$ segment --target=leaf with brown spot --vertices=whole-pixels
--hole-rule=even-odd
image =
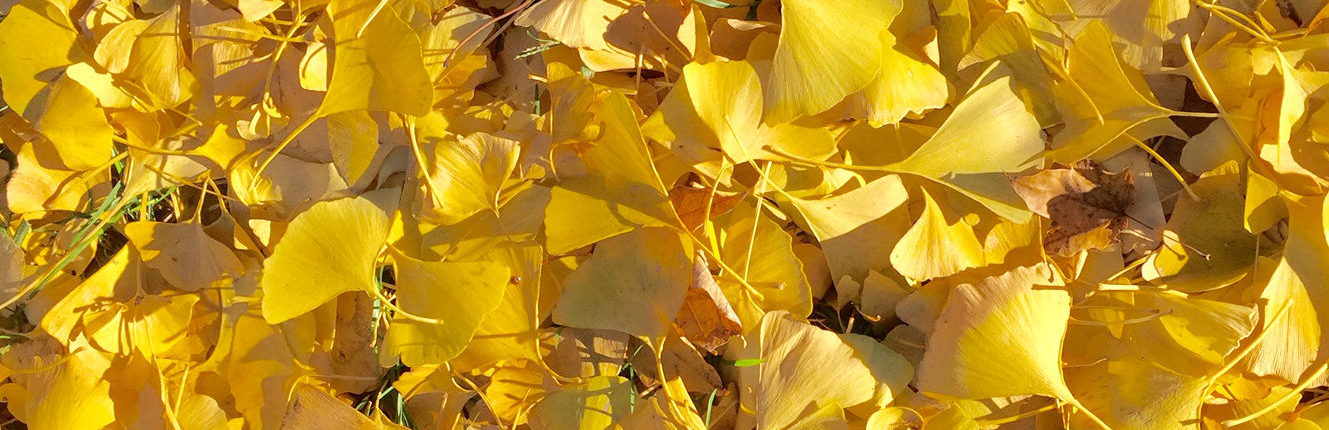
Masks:
[[[1072,256],[1089,249],[1104,249],[1117,241],[1117,235],[1129,219],[1127,212],[1135,201],[1133,179],[1127,172],[1109,173],[1090,161],[1081,161],[1072,168],[1046,170],[1014,181],[1017,192],[1035,212],[1050,218],[1052,224],[1045,232],[1043,241],[1046,252],[1062,256]]]
[[[688,290],[683,305],[673,322],[692,344],[713,354],[731,338],[742,333],[741,321],[731,306],[709,270],[703,254],[698,254],[693,267],[693,281]]]
[[[711,189],[686,186],[673,187],[669,192],[669,198],[684,225],[691,229],[695,229],[703,224],[708,218],[712,218],[729,212],[746,196],[746,192],[733,193],[715,192],[713,198]],[[709,213],[707,211],[709,201]]]

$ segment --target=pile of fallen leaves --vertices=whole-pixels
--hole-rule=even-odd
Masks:
[[[4,230],[0,246],[0,427],[44,429],[792,429],[1321,429],[1329,421],[1329,70],[1329,9],[1321,0],[444,0],[0,0],[0,169]]]

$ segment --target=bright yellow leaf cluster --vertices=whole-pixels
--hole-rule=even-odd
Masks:
[[[0,427],[43,429],[1052,429],[1329,429],[1329,39],[1329,6],[1317,0],[9,0],[0,2],[0,216]]]

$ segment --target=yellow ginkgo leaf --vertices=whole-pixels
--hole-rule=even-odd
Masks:
[[[908,200],[908,195],[898,175],[890,175],[875,180],[845,193],[817,200],[791,199],[790,203],[794,206],[806,221],[809,229],[818,240],[827,258],[833,279],[849,276],[862,280],[870,270],[884,270],[889,258],[888,249],[893,244],[890,239],[897,239],[903,234],[907,220],[902,223],[894,223],[895,219],[882,219]]]
[[[383,428],[360,412],[323,390],[307,385],[293,388],[293,397],[285,415],[282,419],[280,428],[334,428],[350,430],[378,430]]]
[[[402,363],[412,367],[429,364],[442,364],[460,354],[474,334],[483,317],[497,309],[509,279],[510,271],[507,266],[485,262],[425,262],[398,254],[395,258],[397,301],[403,310],[417,316],[439,320],[435,322],[422,321],[396,314],[392,320],[393,328],[388,332],[380,362],[389,365],[396,362],[399,356]]]
[[[1165,242],[1144,266],[1144,278],[1153,282],[1166,285],[1170,288],[1188,292],[1209,290],[1232,284],[1246,275],[1257,256],[1257,236],[1245,229],[1243,188],[1239,168],[1234,161],[1202,175],[1199,180],[1189,186],[1195,197],[1184,194],[1180,195],[1164,232]]]
[[[812,311],[811,288],[802,269],[802,264],[793,250],[791,237],[783,232],[778,224],[765,215],[759,214],[751,204],[745,201],[738,204],[733,211],[714,220],[718,236],[719,256],[728,268],[717,275],[715,279],[737,315],[745,332],[751,332],[760,322],[763,315],[769,312],[785,311],[797,318],[807,317]]]
[[[112,28],[105,32],[92,55],[97,65],[111,73],[123,73],[130,64],[135,40],[144,32],[149,24],[148,20],[134,19],[130,16],[126,16],[107,23]],[[135,88],[131,94],[142,95],[142,90]]]
[[[862,284],[861,296],[859,302],[861,306],[860,312],[869,317],[891,319],[896,317],[896,306],[907,296],[912,292],[898,280],[875,271],[870,271]]]
[[[938,53],[940,66],[950,74],[962,54],[969,51],[972,43],[971,31],[979,20],[980,12],[970,2],[961,0],[938,0],[931,8],[938,34]]]
[[[599,32],[602,25],[605,31],[598,41],[600,46],[589,46],[578,49],[579,59],[588,70],[599,72],[619,70],[675,70],[694,56],[696,40],[690,37],[697,21],[705,22],[705,18],[693,15],[687,5],[669,0],[600,0],[605,3],[625,8],[622,14],[605,21],[606,16],[585,16],[581,24],[586,33]],[[613,10],[603,10],[608,14],[613,14]]]
[[[125,226],[124,233],[148,267],[157,270],[171,285],[186,291],[193,291],[221,284],[242,275],[245,268],[230,249],[207,235],[199,223],[174,223],[136,222]]]
[[[444,64],[449,54],[456,60],[476,50],[490,34],[492,28],[486,29],[484,23],[490,18],[478,10],[463,6],[450,9],[421,35],[422,49],[428,53],[447,53],[447,55],[426,55],[425,63],[431,77],[436,80],[441,78],[452,64]],[[471,36],[465,46],[460,44],[469,36]]]
[[[1304,412],[1308,409],[1298,402],[1288,400],[1299,396],[1292,386],[1282,385],[1270,388],[1262,381],[1251,379],[1238,379],[1222,387],[1223,391],[1235,393],[1231,401],[1221,403],[1204,403],[1202,414],[1206,419],[1221,422],[1231,428],[1241,428],[1256,429],[1273,428],[1281,430],[1293,430],[1299,428],[1291,424],[1299,417],[1305,417]],[[1249,421],[1243,424],[1230,424],[1226,421],[1239,418],[1250,417]],[[1321,425],[1315,425],[1311,430],[1320,429]]]
[[[529,410],[548,393],[554,391],[558,388],[552,377],[544,373],[538,366],[531,362],[515,362],[515,363],[495,366],[492,371],[490,383],[485,387],[484,392],[489,407],[499,418],[517,425],[525,424]]]
[[[931,138],[907,158],[888,167],[894,170],[908,172],[932,178],[942,178],[949,175],[1006,172],[1017,172],[1042,165],[1041,155],[1044,147],[1040,124],[1012,90],[1009,72],[1002,69],[991,69],[994,77],[965,97]],[[981,151],[974,151],[974,145],[983,146]]]
[[[628,346],[630,338],[629,334],[618,330],[592,329],[585,329],[570,327],[556,328],[557,336],[543,339],[542,349],[547,351],[544,360],[549,370],[553,370],[556,375],[585,378],[594,376],[615,375],[628,363],[629,355]]]
[[[1135,107],[1145,109],[1161,110],[1157,101],[1149,91],[1139,71],[1121,61],[1112,39],[1113,33],[1102,21],[1088,21],[1075,39],[1072,47],[1067,54],[1070,77],[1079,83],[1088,96],[1104,115],[1123,108]]]
[[[548,307],[541,304],[553,301],[552,297],[541,297],[542,270],[544,261],[541,246],[528,244],[523,246],[498,250],[493,261],[511,267],[514,282],[508,283],[495,310],[485,315],[476,329],[474,336],[461,353],[449,363],[453,369],[468,370],[504,360],[539,360],[538,330],[540,322],[549,312]]]
[[[35,120],[32,126],[49,139],[52,148],[66,168],[73,170],[85,170],[100,167],[112,157],[112,136],[114,132],[101,108],[97,106],[97,98],[87,89],[67,76],[62,76],[51,85],[44,104],[40,110],[33,109],[28,112]]]
[[[28,428],[36,430],[86,428],[99,428],[113,424],[116,418],[116,401],[111,395],[107,372],[112,370],[112,355],[84,347],[80,349],[75,349],[55,363],[45,363],[46,368],[33,376],[38,380],[29,382],[29,399],[24,413]]]
[[[628,416],[633,408],[632,404],[635,396],[631,381],[616,375],[607,375],[590,378],[579,384],[562,388],[549,394],[531,410],[529,420],[531,427],[537,430],[588,429],[613,429],[616,422]]]
[[[137,195],[174,186],[182,182],[201,179],[209,171],[208,167],[194,157],[179,155],[153,154],[145,154],[129,161],[129,173],[125,179],[125,193],[129,195]]]
[[[12,5],[0,26],[0,86],[3,86],[4,100],[9,107],[26,118],[33,119],[28,112],[30,106],[41,104],[40,93],[59,76],[59,70],[86,55],[78,42],[78,31],[71,21],[68,10],[62,8],[62,3],[43,0],[23,0]],[[40,44],[34,45],[37,40]]]
[[[927,400],[919,401],[924,406],[930,406],[943,410],[927,419],[925,425],[929,426],[952,429],[977,429],[982,428],[975,418],[991,414],[993,408],[980,402],[969,400],[945,401],[933,401],[926,397],[920,396]]]
[[[227,430],[227,416],[215,399],[209,396],[201,394],[187,394],[182,397],[175,413],[182,427],[204,430]]]
[[[149,94],[152,100],[162,108],[173,107],[190,99],[197,91],[199,85],[187,62],[188,54],[185,50],[186,43],[179,30],[182,26],[181,6],[176,4],[161,14],[148,20],[148,24],[134,42],[131,56],[128,64],[124,71],[124,75],[138,81]]]
[[[1110,31],[1100,22],[1091,20],[1077,36],[1067,56],[1069,80],[1059,82],[1056,90],[1066,127],[1054,137],[1046,159],[1051,162],[1070,164],[1100,152],[1104,155],[1112,155],[1131,145],[1128,138],[1143,139],[1164,134],[1182,138],[1186,136],[1166,118],[1174,112],[1162,107],[1152,94],[1139,71],[1122,64],[1113,47]]]
[[[552,143],[561,143],[571,140],[581,141],[594,139],[598,128],[590,126],[595,122],[595,112],[592,108],[603,95],[602,89],[598,88],[581,74],[575,74],[564,65],[556,62],[550,65],[551,80],[549,87],[551,101],[550,114],[562,120],[550,124],[550,132]],[[563,73],[570,75],[560,77]]]
[[[328,150],[331,154],[332,162],[346,182],[353,185],[376,173],[372,168],[376,160],[375,154],[379,148],[379,125],[366,111],[348,111],[330,115],[326,118]]]
[[[1300,70],[1294,67],[1280,50],[1277,54],[1278,67],[1282,80],[1282,85],[1277,115],[1262,115],[1260,121],[1265,127],[1260,138],[1264,143],[1258,146],[1258,157],[1271,168],[1272,178],[1286,189],[1306,195],[1316,195],[1329,186],[1329,180],[1325,180],[1326,170],[1321,166],[1327,160],[1304,146],[1309,143],[1293,135],[1304,127],[1304,123],[1314,117],[1307,115],[1308,103],[1312,100],[1311,93],[1329,83],[1329,74]]]
[[[448,255],[450,261],[501,261],[513,268],[530,264],[526,248],[535,245],[544,220],[543,210],[549,201],[550,187],[532,186],[518,191],[505,201],[496,213],[487,211],[481,212],[461,222],[450,225],[434,225],[427,222],[421,222],[415,226],[398,224],[401,230],[394,229],[392,240],[394,247],[409,255],[418,255],[425,260],[438,260]],[[402,224],[414,224],[407,211],[400,211],[404,218]]]
[[[833,401],[817,402],[814,410],[809,414],[802,417],[797,421],[783,428],[790,430],[847,430],[850,428],[844,410],[837,404]]]
[[[553,311],[553,318],[557,323],[574,327],[616,330],[639,336],[654,337],[665,335],[671,329],[671,322],[681,307],[691,280],[691,245],[672,230],[661,228],[644,228],[599,242],[591,257],[567,277],[563,291]]]
[[[94,57],[99,64],[114,75],[134,83],[123,87],[136,101],[136,107],[146,110],[156,110],[175,107],[191,98],[198,90],[199,84],[186,59],[184,39],[179,31],[181,17],[180,6],[169,7],[165,12],[146,20],[129,20],[119,23],[102,38],[94,53]]]
[[[92,347],[102,351],[123,355],[135,352],[151,357],[170,358],[188,358],[202,349],[198,339],[190,336],[189,328],[194,306],[200,299],[196,294],[175,294],[168,296],[139,294],[126,303],[86,312],[82,316],[81,328]],[[78,308],[107,304],[111,297],[98,297],[96,301],[80,304]]]
[[[126,303],[133,298],[142,282],[142,271],[138,259],[133,257],[131,248],[122,248],[94,273],[71,289],[46,312],[39,325],[44,331],[62,342],[69,342],[76,338],[76,331],[80,329],[88,307],[97,304]],[[97,311],[113,316],[121,310],[122,306],[110,305]]]
[[[429,75],[425,68],[419,36],[390,8],[375,15],[377,0],[334,0],[328,3],[328,11],[333,21],[334,57],[328,91],[318,110],[319,116],[353,110],[388,111],[418,116],[427,114],[432,104],[433,91]]]
[[[1197,415],[1205,394],[1205,379],[1177,374],[1139,357],[1128,356],[1112,359],[1089,366],[1067,368],[1066,381],[1081,404],[1114,430],[1146,430],[1164,428],[1192,428],[1199,419]],[[1070,422],[1074,428],[1103,428],[1083,414],[1077,414]]]
[[[977,37],[971,50],[960,62],[959,67],[963,69],[972,65],[998,60],[1010,68],[1015,91],[1044,126],[1050,126],[1060,121],[1060,114],[1056,109],[1052,86],[1053,82],[1052,76],[1040,57],[1035,47],[1030,30],[1023,18],[1017,13],[1009,12],[995,18]]]
[[[39,217],[49,211],[76,211],[84,202],[84,195],[95,185],[105,180],[109,175],[108,171],[97,174],[67,170],[57,167],[59,163],[44,156],[37,148],[43,142],[35,141],[22,144],[16,155],[18,162],[5,186],[6,202],[9,210],[13,213]]]
[[[1279,188],[1277,183],[1253,170],[1248,166],[1246,170],[1245,200],[1243,213],[1246,230],[1255,233],[1261,233],[1272,227],[1279,221],[1287,217],[1287,207],[1278,196]]]
[[[636,115],[627,99],[620,93],[615,92],[607,98],[598,118],[603,120],[602,136],[581,156],[587,171],[587,176],[564,178],[554,187],[545,213],[546,247],[550,254],[562,254],[638,227],[676,225],[677,219],[668,200],[668,194],[658,176],[638,124]]]
[[[296,366],[296,360],[291,347],[283,333],[283,326],[268,324],[257,309],[248,304],[239,303],[228,308],[222,316],[220,335],[210,357],[200,367],[200,371],[215,375],[228,383],[230,395],[235,399],[234,408],[245,420],[259,426],[264,425],[278,427],[287,410],[290,391],[285,381],[292,377]],[[295,324],[286,324],[285,328],[294,328]]]
[[[253,22],[267,16],[284,4],[281,0],[236,0],[237,8],[242,14],[245,21]]]
[[[718,155],[710,151],[720,150],[730,163],[738,164],[757,159],[770,159],[774,156],[766,151],[766,147],[807,159],[824,159],[834,152],[835,143],[830,132],[825,129],[785,123],[768,124],[762,122],[760,110],[764,103],[757,73],[747,61],[732,62],[692,63],[684,67],[681,81],[642,127],[644,134],[658,141],[669,143],[676,154],[691,164],[706,162]]]
[[[449,139],[437,141],[432,159],[431,174],[423,180],[432,180],[433,196],[437,196],[439,205],[433,208],[432,212],[441,224],[454,224],[482,210],[497,210],[500,191],[505,181],[515,169],[520,151],[515,141],[486,133],[478,133],[456,140]]]
[[[901,428],[922,428],[924,424],[921,414],[911,409],[897,406],[893,406],[880,409],[870,415],[865,424],[867,430],[887,430]]]
[[[867,87],[880,74],[883,39],[882,34],[900,9],[898,3],[864,0],[845,0],[828,3],[811,0],[790,0],[781,3],[781,30],[770,73],[763,86],[765,97],[765,121],[769,123],[786,122],[797,117],[817,114],[827,110],[839,103],[846,97]],[[836,37],[826,37],[828,29],[835,29]]]
[[[1252,269],[1254,284],[1249,294],[1259,294],[1261,314],[1256,330],[1263,333],[1264,340],[1256,345],[1240,366],[1259,376],[1272,376],[1288,381],[1299,381],[1302,374],[1311,367],[1325,344],[1323,337],[1329,324],[1329,318],[1318,304],[1318,298],[1325,285],[1324,261],[1329,254],[1329,243],[1325,239],[1326,232],[1322,197],[1290,200],[1287,239],[1283,255],[1275,261],[1260,256]]]
[[[1221,301],[1167,294],[1136,293],[1133,298],[1138,309],[1157,312],[1160,316],[1156,319],[1137,324],[1128,324],[1123,327],[1123,336],[1137,345],[1142,357],[1176,373],[1193,376],[1209,375],[1226,364],[1228,356],[1254,331],[1258,318],[1255,308]],[[1275,300],[1271,299],[1270,304],[1276,306]]]
[[[756,414],[757,428],[785,428],[803,418],[813,404],[825,404],[829,402],[850,407],[872,400],[877,387],[877,381],[855,348],[835,334],[795,320],[783,312],[771,312],[762,317],[754,339],[749,341],[740,358],[760,359],[758,366],[740,368],[743,403]]]
[[[848,409],[855,412],[869,412],[890,404],[905,395],[914,394],[908,386],[914,376],[914,368],[906,358],[886,345],[871,337],[853,334],[843,334],[841,339],[854,347],[858,355],[869,368],[877,382],[877,389],[871,402]]]
[[[1019,172],[1042,165],[1043,142],[1039,124],[1012,90],[1008,68],[995,63],[985,73],[980,85],[965,98],[931,137],[909,155],[886,166],[891,171],[916,174],[946,186],[981,204],[994,213],[1009,220],[1022,223],[1028,221],[1031,215],[1006,178],[1005,173]],[[971,150],[975,141],[997,145],[976,153]]]
[[[30,394],[24,386],[17,383],[11,382],[0,385],[0,394],[6,401],[6,410],[17,419],[21,421],[27,422],[28,420],[26,413],[30,396]]]
[[[236,197],[244,203],[257,206],[261,205],[275,217],[282,219],[288,219],[305,206],[306,202],[322,200],[335,195],[335,191],[343,190],[348,187],[333,163],[315,163],[278,153],[272,159],[271,168],[261,172],[249,163],[238,163],[229,173],[229,178],[234,185]]]
[[[898,30],[892,29],[882,32],[881,72],[864,90],[863,96],[867,106],[869,124],[875,127],[897,123],[909,114],[921,114],[925,111],[944,107],[949,96],[949,84],[938,68],[925,54],[927,47],[912,43],[920,40],[922,35],[928,35],[926,44],[932,44],[935,50],[935,34],[931,29],[915,34],[895,34]],[[905,75],[910,79],[900,79]]]
[[[918,387],[921,391],[953,398],[972,399],[1037,394],[1069,401],[1074,401],[1061,375],[1061,348],[1070,310],[1070,297],[1065,291],[1050,289],[1033,289],[1035,283],[1047,281],[1038,269],[1023,267],[1001,275],[988,277],[977,283],[961,285],[952,290],[931,334],[918,372]]]
[[[283,322],[311,311],[344,292],[359,291],[370,291],[375,288],[375,263],[379,252],[387,239],[389,224],[388,215],[370,200],[363,197],[354,197],[316,203],[293,219],[269,257],[265,260],[260,285],[263,291],[262,312],[265,320],[273,324]],[[309,270],[316,267],[321,270]]]
[[[986,263],[982,245],[975,234],[972,226],[962,219],[958,219],[953,223],[948,220],[947,216],[931,195],[924,191],[924,211],[920,217],[895,245],[890,255],[891,264],[899,273],[912,280],[919,281],[952,275],[965,269],[982,266]]]
[[[572,0],[566,1],[536,3],[523,11],[514,21],[515,25],[534,28],[544,33],[570,47],[577,48],[608,49],[604,35],[610,22],[627,11],[627,7],[640,0],[617,1],[613,0]]]

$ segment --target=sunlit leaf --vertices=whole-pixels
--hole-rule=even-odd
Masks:
[[[279,323],[311,311],[343,292],[375,290],[375,262],[388,234],[388,220],[383,211],[367,198],[355,197],[316,203],[294,218],[272,252],[272,256],[265,260],[260,284],[263,291],[263,317],[271,323]],[[327,270],[309,271],[309,267],[321,267]]]

